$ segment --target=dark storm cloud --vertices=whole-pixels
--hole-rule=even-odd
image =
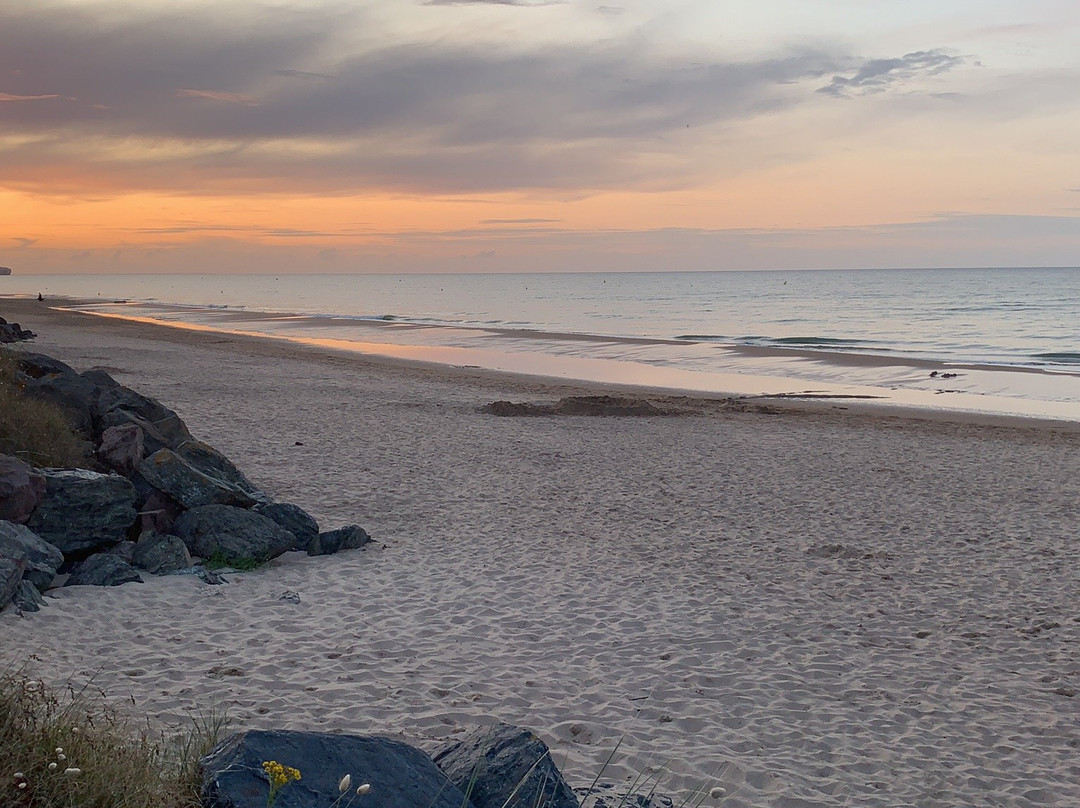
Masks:
[[[830,84],[820,88],[818,92],[840,97],[883,92],[914,78],[939,74],[963,64],[965,59],[937,50],[928,50],[909,53],[897,58],[867,60],[849,75],[838,73],[832,77]]]
[[[81,7],[44,4],[28,9],[0,8],[0,91],[3,133],[24,136],[0,154],[0,176],[16,187],[56,187],[58,175],[76,187],[99,182],[117,187],[184,188],[206,192],[285,189],[336,193],[368,188],[455,193],[515,188],[566,189],[678,183],[694,176],[698,128],[735,123],[802,104],[824,77],[832,75],[835,96],[885,88],[905,77],[946,70],[959,60],[933,50],[847,68],[851,60],[822,51],[790,51],[754,61],[697,60],[656,56],[636,43],[618,42],[526,50],[462,44],[447,40],[347,46],[342,32],[353,31],[378,39],[357,14],[331,5],[308,11],[279,8],[135,12],[113,17]]]

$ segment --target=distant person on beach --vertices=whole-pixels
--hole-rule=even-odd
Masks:
[[[38,301],[42,301],[44,300],[43,296],[39,291],[37,298]]]

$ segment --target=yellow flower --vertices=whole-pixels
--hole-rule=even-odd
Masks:
[[[289,783],[301,779],[301,774],[297,769],[285,766],[274,760],[262,762],[262,768],[267,775],[270,783],[267,804],[268,808],[272,806],[280,789]]]

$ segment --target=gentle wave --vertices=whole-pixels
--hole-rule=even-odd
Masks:
[[[1064,364],[1080,364],[1080,353],[1076,352],[1050,352],[1046,353],[1033,354],[1033,358],[1050,362]]]

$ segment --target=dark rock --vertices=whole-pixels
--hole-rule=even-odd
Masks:
[[[366,531],[356,525],[351,525],[333,531],[329,531],[318,534],[314,540],[310,543],[307,549],[308,555],[312,556],[332,554],[344,549],[358,549],[372,541]]]
[[[25,558],[25,567],[24,578],[40,591],[45,591],[51,584],[64,560],[63,555],[60,550],[42,539],[26,526],[0,520],[0,555],[12,558]]]
[[[18,323],[8,323],[0,317],[0,344],[12,343],[32,339],[37,336],[33,332],[22,328]],[[0,274],[11,274],[2,272],[4,268],[0,267]]]
[[[471,781],[470,800],[478,808],[579,808],[578,800],[551,759],[550,751],[545,743],[528,730],[501,723],[493,726],[477,728],[433,754],[433,760],[459,789],[467,789]]]
[[[192,508],[181,515],[174,524],[174,531],[183,541],[192,554],[204,558],[216,555],[233,562],[248,560],[266,561],[292,549],[296,542],[295,536],[270,519],[257,513],[227,505],[212,504]]]
[[[108,554],[116,556],[122,559],[131,566],[133,562],[136,543],[132,541],[126,540],[103,551]]]
[[[254,500],[264,500],[264,496],[228,458],[216,449],[191,437],[179,445],[176,451],[189,465],[207,476],[230,484],[252,496]]]
[[[143,428],[146,451],[153,452],[165,447],[175,449],[192,437],[186,426],[176,413],[156,400],[138,393],[118,383],[102,371],[88,371],[83,377],[96,383],[97,394],[95,410],[98,414],[98,431],[102,432],[109,427],[129,423],[135,424]]]
[[[175,520],[184,510],[182,506],[166,494],[152,488],[139,509],[139,523],[140,533],[151,531],[162,533],[171,533]],[[140,482],[148,485],[136,472],[133,479],[138,490]]]
[[[45,478],[31,467],[16,458],[0,454],[0,519],[24,524],[45,493]]]
[[[252,508],[255,512],[260,513],[294,534],[298,543],[293,549],[301,550],[306,549],[319,537],[319,528],[316,520],[300,507],[292,504],[280,503],[261,503]]]
[[[4,607],[11,601],[21,582],[27,565],[25,557],[12,557],[0,552],[0,608]]]
[[[100,553],[91,556],[76,566],[64,586],[84,585],[103,586],[115,586],[130,582],[143,582],[136,570],[119,556],[106,553]]]
[[[105,465],[124,475],[129,475],[144,458],[144,441],[142,428],[132,422],[106,428],[102,433],[100,445],[97,451],[98,457]]]
[[[12,599],[12,603],[18,611],[30,613],[39,611],[42,606],[46,605],[44,599],[39,591],[34,585],[24,578],[18,585]]]
[[[78,554],[116,544],[125,539],[137,516],[134,506],[137,494],[132,483],[123,477],[113,474],[106,475],[84,470],[67,470],[45,469],[43,473],[46,479],[46,494],[26,524],[43,539],[61,550],[65,555]]]
[[[353,790],[362,783],[369,783],[372,789],[353,803],[358,808],[471,808],[464,794],[419,750],[400,742],[383,738],[284,731],[250,731],[231,736],[201,761],[203,772],[202,802],[205,808],[266,808],[269,782],[261,767],[263,762],[273,760],[300,771],[302,778],[287,785],[278,792],[276,808],[306,808],[331,805],[339,796],[338,785],[343,776],[351,774]]]
[[[248,492],[229,482],[209,476],[193,467],[177,453],[164,447],[148,457],[139,464],[138,469],[141,476],[154,487],[162,491],[187,508],[213,504],[231,505],[243,508],[251,507],[257,502]]]
[[[41,354],[19,354],[16,360],[21,374],[20,379],[24,393],[36,399],[48,401],[60,407],[68,417],[73,427],[87,437],[92,437],[97,389],[93,383],[81,377],[74,369],[60,361]]]
[[[167,574],[192,567],[192,560],[185,544],[178,536],[153,532],[148,532],[141,536],[134,549],[133,562],[136,567],[153,574]]]

